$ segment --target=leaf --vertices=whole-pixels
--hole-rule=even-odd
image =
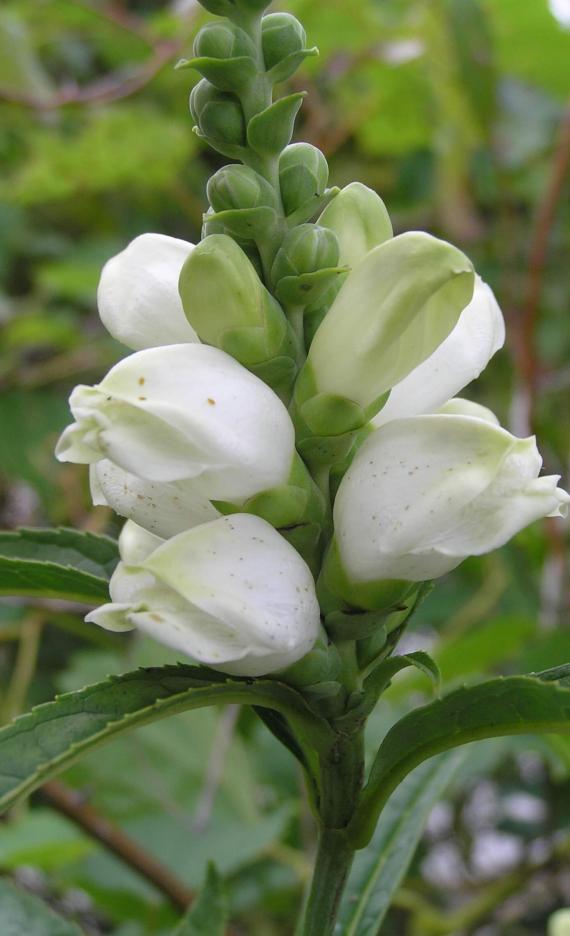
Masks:
[[[94,604],[108,599],[108,580],[118,560],[117,543],[109,537],[65,528],[51,529],[22,529],[17,532],[0,532],[0,595],[12,596],[17,595],[51,597]]]
[[[313,746],[323,743],[331,732],[326,723],[311,712],[301,695],[287,685],[271,680],[231,679],[199,667],[179,665],[140,670],[114,677],[76,692],[68,693],[40,706],[0,730],[0,811],[7,808],[21,796],[28,794],[89,751],[120,733],[167,716],[195,708],[222,703],[254,704],[281,712],[296,726],[297,732]]]
[[[415,852],[425,824],[431,810],[457,772],[466,757],[465,751],[444,755],[418,768],[406,779],[390,799],[382,815],[370,844],[363,850],[357,853],[340,909],[336,932],[345,936],[376,936],[395,893],[404,878]]]
[[[375,668],[367,678],[364,685],[365,691],[369,691],[377,698],[389,685],[393,676],[405,668],[412,666],[431,679],[435,686],[439,688],[441,680],[441,676],[438,665],[430,655],[423,651],[416,651],[405,655],[390,657]]]
[[[172,936],[224,936],[227,917],[226,902],[223,883],[214,865],[211,862],[208,866],[204,887],[196,902],[173,932]]]
[[[19,890],[7,881],[0,878],[0,931],[3,936],[46,936],[81,936],[81,931],[77,926],[57,915],[39,899],[31,894]]]
[[[413,710],[393,726],[381,744],[371,769],[369,780],[351,830],[357,842],[365,844],[373,830],[378,816],[391,793],[414,767],[436,754],[478,739],[520,734],[570,732],[570,689],[522,675],[491,680],[472,687],[459,689],[439,700]]]

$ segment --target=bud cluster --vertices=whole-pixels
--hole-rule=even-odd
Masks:
[[[504,341],[504,322],[495,298],[461,250],[422,231],[395,235],[383,199],[364,185],[352,183],[341,191],[329,188],[326,157],[309,143],[290,143],[302,94],[273,99],[274,85],[288,78],[311,51],[301,24],[289,14],[264,14],[265,0],[200,0],[209,11],[227,19],[207,24],[197,35],[190,64],[203,76],[191,93],[190,108],[200,137],[234,162],[219,169],[208,182],[203,237],[198,245],[157,234],[141,235],[104,267],[98,293],[100,317],[111,334],[136,352],[121,360],[97,386],[76,388],[69,399],[75,422],[61,435],[58,458],[90,465],[93,499],[127,518],[120,543],[122,560],[111,582],[111,602],[90,614],[88,619],[113,630],[139,628],[188,656],[224,672],[253,676],[278,671],[330,714],[349,713],[369,669],[389,655],[431,581],[456,567],[465,557],[495,549],[535,518],[564,514],[570,499],[553,476],[539,477],[542,462],[533,439],[517,439],[500,426],[491,411],[456,395],[482,371]]]

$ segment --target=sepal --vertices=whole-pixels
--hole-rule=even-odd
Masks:
[[[249,122],[247,129],[247,139],[249,146],[262,156],[276,156],[290,143],[293,133],[295,120],[307,92],[300,92],[280,99],[252,118]]]
[[[254,61],[245,55],[228,59],[220,59],[212,57],[201,56],[188,60],[183,59],[177,64],[176,68],[192,68],[196,70],[215,87],[221,91],[226,92],[240,91],[249,86],[256,76],[257,70]]]
[[[404,610],[410,597],[417,589],[417,583],[401,580],[354,581],[350,579],[342,564],[337,542],[333,537],[326,555],[318,584],[318,591],[322,610],[327,613],[338,609],[339,599],[350,607],[367,611],[383,611],[388,612]]]

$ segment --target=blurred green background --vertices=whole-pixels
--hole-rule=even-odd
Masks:
[[[468,253],[496,293],[508,323],[508,343],[468,395],[493,408],[506,426],[519,435],[538,434],[547,472],[567,475],[570,451],[570,327],[568,323],[570,216],[567,179],[570,156],[570,2],[540,0],[286,0],[278,5],[298,15],[321,52],[291,83],[310,92],[295,136],[320,146],[329,159],[333,184],[359,180],[377,189],[387,203],[397,232],[420,227],[451,240]],[[193,76],[172,70],[206,16],[194,0],[2,0],[0,18],[0,526],[65,524],[116,534],[116,522],[106,510],[90,508],[85,469],[53,460],[53,443],[68,420],[67,395],[74,384],[96,382],[126,350],[105,335],[96,315],[96,288],[102,263],[143,231],[156,231],[191,240],[198,239],[208,176],[223,163],[192,134],[186,103]],[[199,886],[208,858],[213,858],[228,881],[236,935],[291,936],[295,908],[308,873],[313,832],[296,767],[252,716],[232,707],[177,717],[139,731],[91,756],[64,776],[63,798],[74,793],[190,888]],[[389,936],[544,934],[549,913],[570,903],[570,742],[561,738],[520,738],[476,745],[444,801],[433,811],[410,873],[381,932]],[[530,672],[570,660],[569,590],[565,524],[546,521],[524,532],[498,554],[467,562],[432,593],[405,640],[407,649],[429,648],[441,665],[446,687],[492,674]],[[88,934],[165,934],[177,916],[169,900],[63,814],[60,787],[37,796],[0,825],[0,871],[41,896]],[[168,659],[164,650],[140,640],[115,637],[83,623],[81,609],[4,600],[0,605],[0,712],[3,720],[60,692],[123,670]],[[369,732],[371,747],[398,713],[429,695],[421,678],[399,676]]]

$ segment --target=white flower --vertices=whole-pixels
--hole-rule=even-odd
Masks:
[[[464,558],[494,550],[527,525],[540,517],[566,515],[570,496],[557,486],[558,476],[539,477],[542,462],[534,438],[518,439],[486,419],[442,414],[395,420],[373,433],[361,447],[339,487],[334,509],[335,534],[342,564],[350,580],[362,582],[389,579],[421,581],[440,576],[457,566]]]
[[[472,264],[464,254],[449,244],[421,232],[410,232],[386,241],[373,249],[354,267],[316,333],[309,350],[307,365],[313,381],[315,394],[340,395],[366,408],[431,356],[456,325],[460,314],[472,299],[474,280]]]
[[[109,260],[103,268],[98,289],[98,305],[100,318],[111,335],[133,350],[186,342],[197,342],[198,338],[186,317],[178,291],[178,282],[181,269],[193,249],[192,243],[160,234],[148,233],[136,238],[120,253]]]
[[[202,344],[185,344],[149,349],[131,355],[118,363],[96,387],[77,386],[70,397],[70,406],[76,421],[63,432],[56,449],[58,460],[91,464],[106,458],[126,471],[148,481],[169,482],[191,479],[194,492],[206,498],[240,502],[265,490],[286,483],[295,456],[293,424],[284,405],[268,386],[224,352]]]
[[[570,936],[570,909],[562,909],[557,911],[549,918],[548,927],[548,936]]]
[[[433,412],[473,380],[479,376],[491,358],[504,345],[505,331],[503,316],[492,291],[480,278],[476,276],[474,297],[461,314],[455,327],[430,356],[392,388],[388,401],[372,422],[379,427],[393,419]]]
[[[122,469],[106,458],[90,466],[90,487],[94,505],[110,506],[120,516],[130,519],[145,529],[166,539],[194,526],[217,518],[219,513],[207,498],[195,493],[192,480],[185,480],[162,483],[145,480]]]
[[[309,652],[319,636],[320,614],[313,578],[307,565],[293,547],[264,520],[248,514],[236,514],[198,526],[163,543],[156,537],[128,523],[120,543],[123,557],[110,582],[111,602],[88,614],[86,620],[112,630],[139,629],[160,642],[202,663],[231,674],[257,676],[287,668]]]

